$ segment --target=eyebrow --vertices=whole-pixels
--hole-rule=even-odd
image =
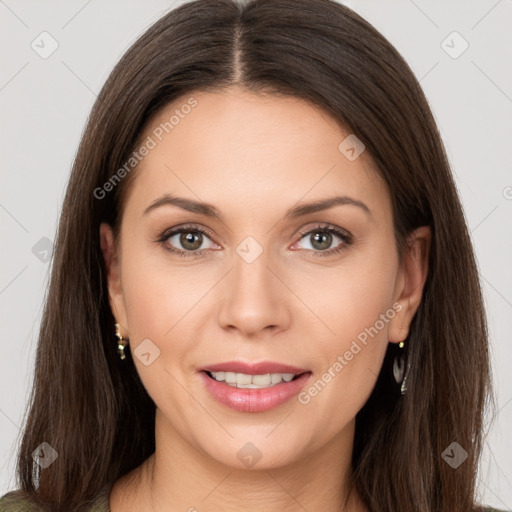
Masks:
[[[333,197],[299,205],[288,210],[285,215],[285,219],[293,219],[313,213],[325,210],[340,205],[349,205],[358,207],[364,211],[370,218],[373,218],[371,211],[365,203],[348,196],[336,196]],[[214,206],[208,203],[196,201],[194,200],[175,196],[171,194],[164,194],[149,205],[142,214],[145,215],[157,208],[166,205],[173,205],[190,212],[217,219],[224,222],[221,212]]]

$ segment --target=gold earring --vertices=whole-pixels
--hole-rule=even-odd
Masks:
[[[116,322],[115,327],[116,331],[115,334],[118,339],[118,342],[117,349],[120,359],[123,360],[126,358],[125,352],[125,348],[128,344],[121,334],[120,329],[120,325]]]

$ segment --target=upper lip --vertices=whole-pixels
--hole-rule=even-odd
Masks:
[[[222,371],[229,372],[242,373],[250,375],[260,375],[278,373],[301,374],[309,371],[309,370],[285,364],[270,361],[266,361],[251,363],[240,361],[229,361],[215,364],[208,365],[200,369],[200,371],[218,372]]]

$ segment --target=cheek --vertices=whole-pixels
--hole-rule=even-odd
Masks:
[[[331,438],[335,436],[353,421],[368,399],[374,387],[379,374],[386,348],[386,344],[373,340],[366,345],[356,340],[348,343],[342,343],[331,352],[328,365],[312,381],[310,386],[304,389],[298,397],[303,413],[322,429],[323,438]]]
[[[187,313],[193,314],[193,306],[205,292],[198,282],[193,283],[196,277],[191,278],[190,270],[172,268],[161,254],[158,258],[158,250],[152,249],[152,253],[134,250],[124,256],[122,274],[123,289],[130,336],[130,348],[140,378],[147,392],[159,407],[167,407],[175,400],[168,401],[169,395],[179,396],[182,390],[176,383],[175,379],[182,380],[180,362],[187,360],[187,354],[197,338],[192,332],[186,332],[189,325]],[[147,367],[138,356],[142,351],[142,343],[146,343],[153,358],[153,352],[159,355]],[[179,417],[179,411],[172,409],[173,417]],[[153,344],[147,344],[148,338]]]
[[[125,270],[125,277],[123,277],[123,288],[131,337],[138,339],[149,337],[157,339],[161,338],[163,333],[172,327],[173,321],[172,311],[179,301],[179,290],[175,288],[174,293],[170,293],[170,279],[160,272],[154,266],[138,263],[127,258]]]
[[[296,294],[303,299],[319,321],[315,327],[322,329],[319,333],[331,334],[331,339],[336,340],[335,348],[348,343],[366,328],[374,325],[392,306],[397,272],[397,259],[391,245],[382,240],[377,239],[363,247],[361,246],[350,251],[334,266],[326,267],[309,267],[308,272],[304,272],[301,278],[291,275],[289,276]],[[380,337],[386,338],[388,324],[379,322],[378,327]]]
[[[315,343],[319,366],[317,378],[303,397],[307,407],[311,407],[319,417],[330,419],[334,429],[354,417],[368,398],[376,382],[388,344],[388,334],[389,322],[397,315],[393,305],[393,296],[397,264],[391,247],[374,245],[343,261],[336,269],[331,268],[325,273],[317,272],[303,283],[300,293],[307,298],[307,304],[322,322],[304,322],[304,329],[312,334],[316,332]]]
[[[197,327],[197,315],[201,316],[205,304],[204,297],[219,277],[207,264],[190,265],[185,262],[178,261],[176,256],[168,257],[163,249],[153,246],[139,246],[138,250],[134,242],[133,249],[125,254],[122,266],[123,293],[125,300],[130,336],[136,344],[149,337],[166,354],[175,355],[179,352],[186,353],[195,343],[197,336],[194,331]],[[179,339],[179,344],[172,341]]]

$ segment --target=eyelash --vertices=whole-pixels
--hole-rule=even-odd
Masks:
[[[333,234],[342,240],[342,244],[336,248],[323,251],[317,251],[306,249],[316,257],[325,257],[340,253],[342,251],[353,243],[353,237],[347,232],[343,231],[328,224],[322,224],[306,230],[299,233],[301,239],[306,235],[316,233],[329,233]],[[194,225],[184,225],[177,229],[163,232],[156,242],[162,243],[166,250],[174,254],[184,257],[191,257],[196,258],[203,257],[206,250],[188,251],[182,251],[174,248],[166,243],[169,238],[177,234],[185,232],[200,233],[210,238],[212,237],[208,232]]]

